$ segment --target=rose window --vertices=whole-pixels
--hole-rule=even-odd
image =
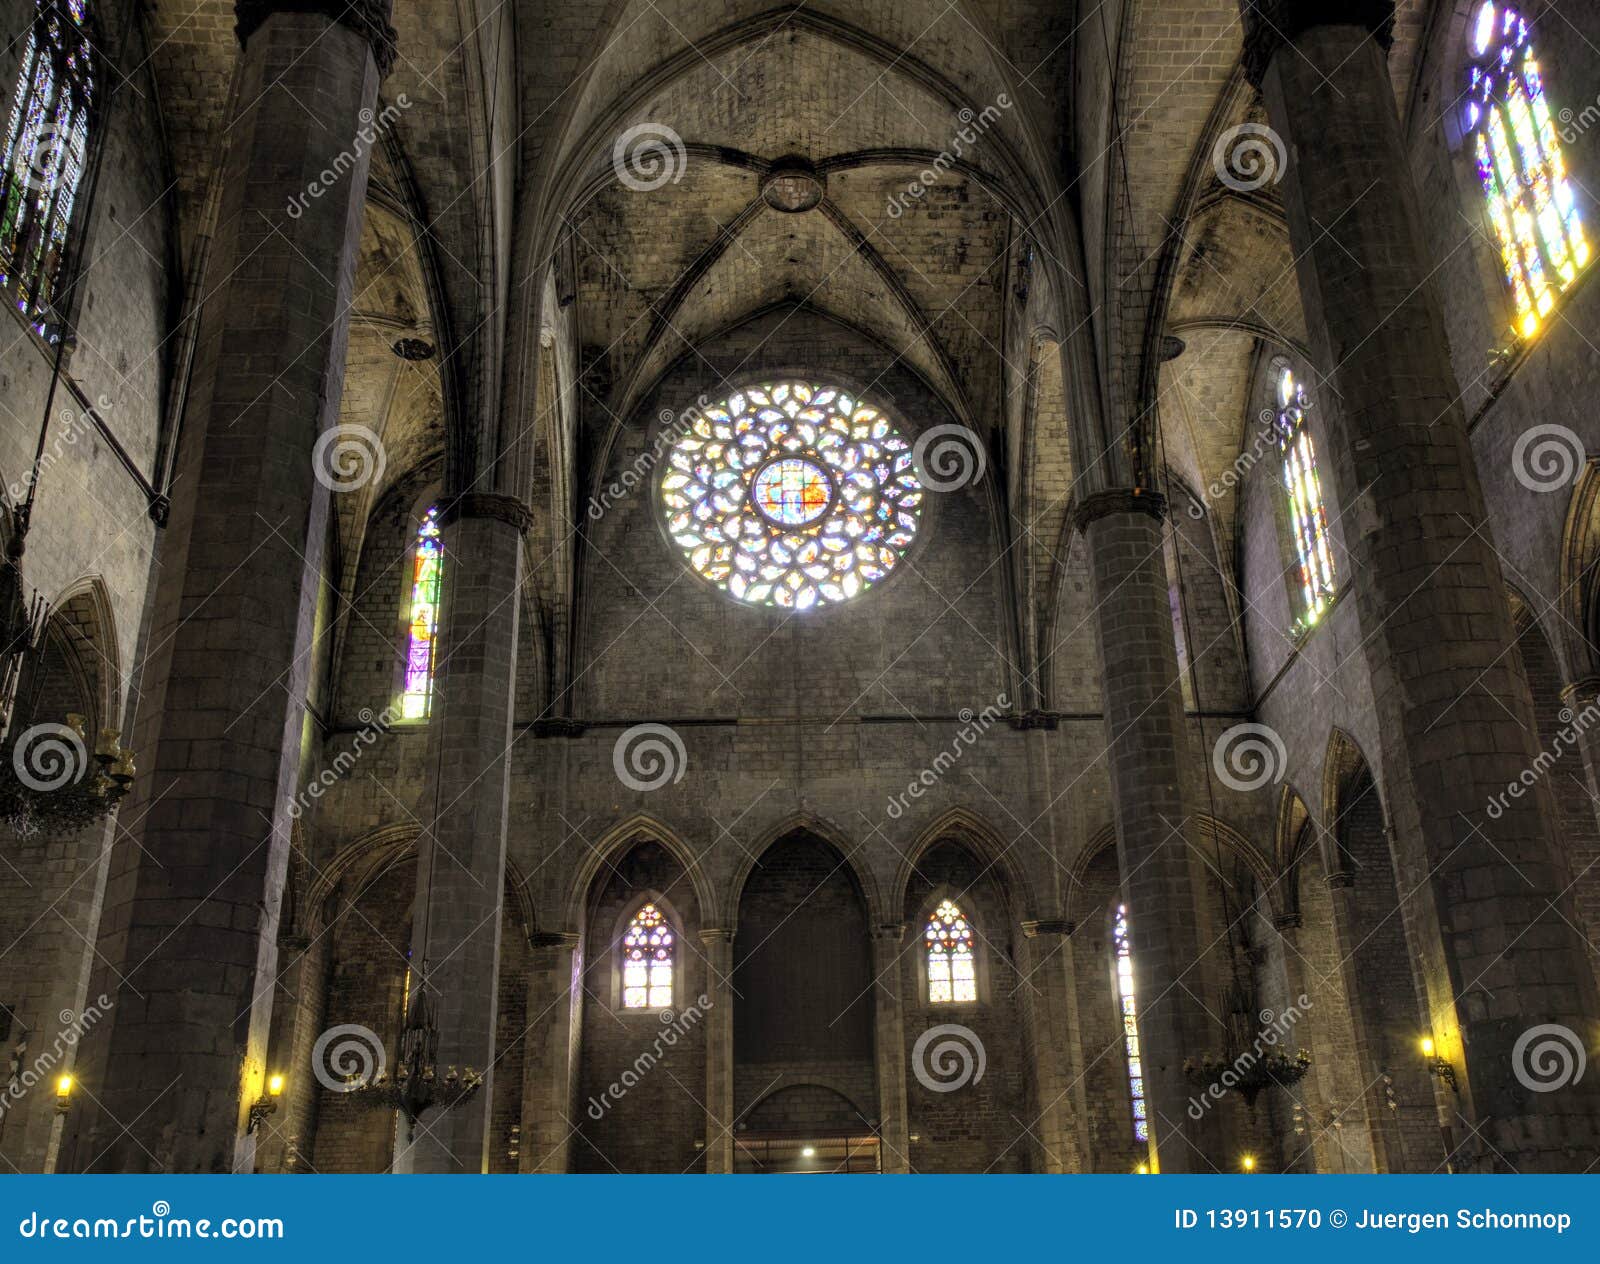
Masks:
[[[739,600],[754,605],[804,610],[846,601],[887,576],[902,559],[918,530],[923,488],[913,468],[912,450],[882,410],[839,388],[796,380],[752,386],[693,416],[692,425],[674,442],[660,487],[669,532],[693,570]]]

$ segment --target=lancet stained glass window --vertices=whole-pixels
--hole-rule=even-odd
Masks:
[[[56,339],[53,314],[75,198],[86,163],[89,121],[94,85],[86,0],[37,0],[36,15],[25,41],[21,68],[5,133],[5,164],[0,176],[0,283],[12,290],[12,299],[40,334]]]
[[[1137,1010],[1133,979],[1126,907],[1119,904],[1113,926],[1117,984],[1123,1028],[1123,1038],[1135,1138],[1143,1143],[1149,1139],[1147,1107],[1137,1022]]]
[[[752,605],[804,610],[846,601],[885,577],[898,564],[917,533],[923,488],[913,466],[912,450],[882,410],[837,387],[787,379],[745,388],[716,406],[697,411],[672,446],[660,489],[669,533],[693,570],[738,600]]]
[[[929,1003],[974,1002],[977,998],[973,931],[964,913],[953,901],[946,899],[939,904],[925,928]]]
[[[1283,458],[1283,478],[1289,501],[1298,565],[1302,626],[1311,626],[1322,616],[1334,594],[1334,571],[1328,538],[1325,512],[1312,439],[1304,418],[1311,402],[1290,367],[1284,366],[1279,374],[1276,425],[1277,442]]]
[[[623,940],[623,1004],[625,1008],[669,1008],[672,1004],[675,937],[663,914],[654,903],[645,903],[632,920]]]
[[[418,528],[414,550],[407,653],[401,716],[406,719],[427,719],[431,710],[435,650],[443,564],[442,543],[435,505],[427,510]]]
[[[1514,6],[1485,1],[1477,10],[1470,35],[1472,55],[1464,121],[1515,306],[1514,327],[1519,336],[1530,337],[1591,257],[1533,48],[1529,23]]]

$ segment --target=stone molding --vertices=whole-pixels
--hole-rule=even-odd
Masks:
[[[1395,17],[1394,0],[1240,0],[1241,19],[1244,28],[1243,65],[1247,79],[1255,88],[1260,89],[1271,60],[1277,51],[1314,27],[1335,25],[1358,26],[1373,35],[1386,56],[1392,46]]]
[[[280,13],[305,13],[320,14],[356,33],[367,41],[380,74],[386,77],[395,63],[398,47],[397,34],[390,22],[391,8],[389,0],[235,0],[236,33],[242,47],[271,16]]]
[[[576,932],[564,931],[533,931],[528,934],[529,948],[542,949],[567,950],[577,948],[581,938]]]
[[[1162,522],[1167,514],[1167,500],[1163,494],[1146,489],[1120,488],[1093,492],[1077,505],[1074,511],[1075,526],[1080,533],[1085,532],[1091,524],[1107,516],[1124,513],[1144,513]]]
[[[1075,922],[1065,919],[1029,919],[1021,922],[1021,928],[1026,938],[1033,939],[1048,936],[1070,937],[1075,929]]]
[[[492,493],[464,493],[444,502],[436,519],[442,527],[461,519],[490,518],[503,522],[517,530],[519,534],[524,534],[532,527],[533,517],[531,508],[519,498]]]

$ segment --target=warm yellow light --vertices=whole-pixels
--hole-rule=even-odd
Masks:
[[[1432,1058],[1435,1054],[1435,1044],[1431,1037],[1423,1037],[1420,1042],[1421,1051],[1424,1057]]]
[[[1241,1166],[1242,1170],[1248,1173],[1254,1171],[1256,1164],[1256,1160],[1254,1156],[1250,1155],[1244,1155],[1241,1160]]]
[[[810,1146],[806,1146],[801,1151],[802,1157],[809,1159],[815,1157],[816,1152],[814,1148]]]
[[[284,1084],[284,1077],[280,1074],[273,1074],[268,1078],[267,1087],[269,1096],[275,1097],[281,1095]]]
[[[1149,1164],[1146,1162],[1140,1162],[1135,1169],[1136,1174],[1144,1175],[1149,1174],[1150,1170]]]
[[[58,1098],[65,1098],[69,1097],[73,1087],[73,1077],[69,1074],[64,1074],[59,1077],[56,1088]]]

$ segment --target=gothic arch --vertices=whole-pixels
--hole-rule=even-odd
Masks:
[[[647,840],[659,844],[674,860],[688,877],[699,909],[699,924],[710,927],[722,924],[715,889],[702,861],[679,833],[651,814],[637,813],[612,827],[588,851],[574,873],[570,882],[562,922],[553,930],[572,930],[584,926],[586,908],[595,880],[603,868],[625,854],[636,843]]]
[[[917,864],[930,847],[945,840],[953,840],[969,850],[983,865],[985,871],[994,870],[1005,895],[1011,919],[1022,921],[1035,916],[1037,906],[1028,877],[1009,856],[1010,846],[1002,842],[999,833],[979,814],[963,806],[948,810],[925,828],[905,851],[895,876],[888,907],[891,911],[903,908]]]
[[[860,892],[867,914],[869,926],[881,926],[895,920],[893,909],[885,905],[875,877],[863,863],[865,852],[858,844],[852,842],[836,826],[811,814],[793,813],[762,833],[745,853],[728,886],[727,925],[735,929],[739,902],[751,874],[768,851],[791,835],[808,834],[824,842],[838,854],[842,866]]]

